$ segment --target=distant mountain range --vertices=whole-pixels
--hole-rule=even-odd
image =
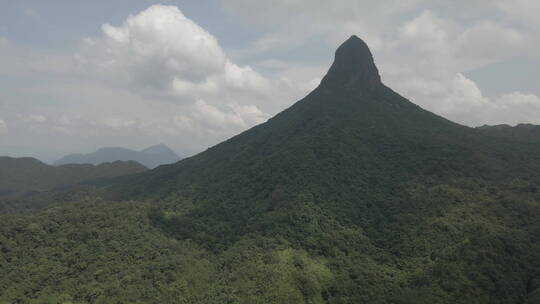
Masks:
[[[0,197],[12,197],[19,196],[31,193],[46,191],[61,187],[71,186],[84,181],[102,178],[108,178],[137,173],[147,170],[144,166],[134,161],[119,161],[104,163],[99,165],[85,164],[72,164],[57,166],[48,165],[34,158],[27,157],[23,158],[0,157]]]
[[[102,163],[118,161],[135,161],[151,169],[160,165],[173,163],[178,161],[181,159],[177,154],[164,144],[155,145],[140,151],[132,150],[120,147],[108,147],[102,148],[92,153],[86,154],[71,154],[63,157],[54,163],[54,165],[77,164],[92,164],[97,165]]]

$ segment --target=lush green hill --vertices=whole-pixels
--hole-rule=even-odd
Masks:
[[[124,162],[120,161],[109,163],[104,163],[96,166],[88,164],[76,164],[57,166],[50,166],[36,159],[28,157],[24,158],[0,157],[0,197],[11,197],[51,190],[61,187],[65,187],[89,180],[103,178],[109,178],[124,175],[139,173],[147,169],[140,164],[132,161]]]
[[[531,124],[519,124],[515,126],[506,125],[494,125],[493,126],[485,125],[477,128],[478,130],[487,135],[495,137],[502,138],[506,139],[510,141],[516,141],[534,143],[540,143],[540,126]]]
[[[77,203],[60,203],[39,214],[4,218],[0,238],[2,272],[7,274],[0,281],[4,301],[57,303],[68,300],[79,303],[461,303],[538,303],[540,288],[540,229],[539,156],[535,144],[513,142],[459,125],[420,108],[383,85],[366,43],[353,36],[337,49],[335,61],[318,88],[296,104],[266,122],[193,157],[140,174],[97,184],[97,189],[70,196]],[[103,196],[105,203],[94,197]]]
[[[161,144],[149,147],[140,151],[136,151],[119,147],[113,147],[101,148],[94,152],[86,154],[71,154],[63,157],[54,163],[55,165],[76,164],[92,164],[97,165],[108,162],[121,161],[135,161],[142,164],[148,168],[152,169],[160,165],[173,163],[179,161],[180,157],[173,151],[165,145]]]

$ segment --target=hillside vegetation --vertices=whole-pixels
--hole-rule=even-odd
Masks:
[[[131,161],[125,162],[119,161],[111,163],[105,163],[97,166],[88,164],[76,164],[57,166],[50,166],[36,159],[28,157],[22,158],[0,157],[0,197],[14,197],[52,190],[61,187],[71,186],[79,183],[85,181],[102,178],[108,178],[138,173],[145,171],[147,169],[139,163]]]

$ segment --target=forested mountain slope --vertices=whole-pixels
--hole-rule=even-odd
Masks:
[[[36,159],[28,157],[24,158],[0,157],[0,197],[5,196],[13,197],[31,193],[51,190],[60,187],[65,187],[89,180],[101,178],[109,178],[124,175],[138,173],[146,170],[146,168],[140,164],[132,161],[126,162],[119,161],[111,163],[106,163],[96,166],[88,164],[82,165],[77,164],[57,166],[50,166]]]
[[[389,89],[381,81],[369,49],[362,40],[354,35],[339,47],[330,70],[313,92],[270,120],[193,157],[146,172],[95,184],[95,191],[78,194],[78,202],[59,203],[38,214],[17,218],[6,218],[0,234],[2,272],[7,274],[0,282],[0,288],[5,291],[0,300],[24,302],[30,299],[84,303],[410,303],[538,303],[540,292],[540,161],[535,144],[511,142],[452,122],[424,110]]]
[[[516,141],[534,143],[540,143],[540,126],[531,124],[519,124],[515,126],[506,125],[494,125],[492,126],[486,125],[476,128],[480,131],[485,134],[490,136],[502,138],[512,141]]]

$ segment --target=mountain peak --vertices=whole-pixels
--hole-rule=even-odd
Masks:
[[[176,162],[181,159],[178,155],[164,144],[158,144],[140,151],[137,151],[120,147],[107,147],[101,148],[92,153],[86,154],[74,154],[68,155],[55,162],[55,165],[58,165],[74,163],[88,163],[97,165],[98,164],[108,162],[113,162],[118,160],[127,161],[131,160],[136,161],[151,169],[163,164],[168,164]]]
[[[162,144],[158,144],[149,147],[141,151],[141,152],[148,153],[155,153],[159,154],[162,153],[173,155],[177,157],[176,153],[167,146],[168,145]]]
[[[367,44],[361,39],[355,35],[353,35],[338,47],[335,53],[335,59],[327,74],[323,79],[322,84],[329,84],[341,86],[368,86],[377,85],[381,83],[379,72],[374,62],[372,54]]]

